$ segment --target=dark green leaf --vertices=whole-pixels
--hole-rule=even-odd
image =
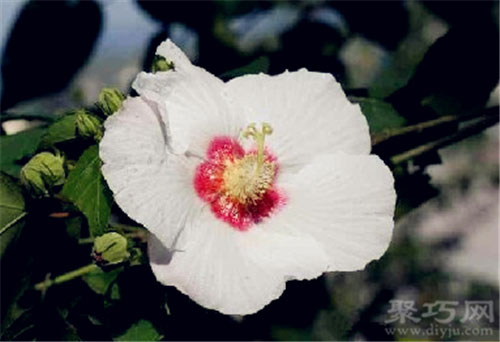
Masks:
[[[20,187],[13,182],[10,177],[3,173],[0,173],[0,235],[3,235],[7,230],[13,226],[26,215],[24,199]]]
[[[3,46],[3,55],[1,68],[2,80],[2,88],[1,107],[7,109],[22,101],[62,90],[70,81],[90,55],[100,31],[102,20],[100,6],[96,1],[52,1],[48,2],[40,1],[26,1],[21,8]],[[19,79],[30,80],[20,83]]]
[[[129,261],[130,265],[134,266],[135,265],[139,265],[147,263],[146,258],[143,254],[140,248],[131,248],[130,251],[130,256]],[[129,240],[129,243],[131,243],[131,240]]]
[[[15,177],[19,177],[19,173],[22,166],[20,162],[21,160],[30,156],[35,153],[42,137],[46,130],[45,128],[36,128],[30,130],[24,131],[13,135],[3,136],[0,137],[0,171],[6,172],[8,174]]]
[[[257,74],[261,72],[265,73],[268,72],[269,67],[270,63],[268,56],[262,56],[248,64],[239,68],[226,72],[220,76],[225,79],[232,78],[240,76],[247,74]]]
[[[106,272],[99,268],[85,275],[83,279],[92,290],[97,293],[103,295],[107,293],[111,286],[115,281],[118,276],[123,269],[122,267]]]
[[[15,223],[8,229],[3,232],[0,237],[0,258],[3,258],[7,251],[7,255],[12,246],[16,246],[22,230],[25,224],[25,220],[21,219]]]
[[[152,323],[148,321],[144,320],[140,320],[132,325],[124,334],[119,336],[114,339],[117,341],[159,341],[162,337],[154,327]]]
[[[366,117],[370,128],[370,133],[377,133],[385,129],[403,127],[406,123],[406,119],[399,115],[399,113],[395,110],[391,104],[383,101],[371,98],[365,98],[355,97],[350,99],[360,104],[363,113]]]
[[[118,283],[113,283],[110,289],[110,298],[113,300],[119,300],[121,297],[120,287],[119,287]]]
[[[28,278],[32,274],[29,272],[23,273],[20,278],[18,270],[26,271],[24,259],[27,255],[24,248],[18,248],[25,223],[24,217],[26,214],[24,200],[19,187],[14,183],[10,177],[3,173],[0,173],[0,225],[1,229],[0,238],[0,256],[2,275],[2,291],[2,340],[9,340],[3,338],[7,330],[14,334],[14,330],[9,329],[11,324],[23,314],[25,310],[16,303],[17,299],[25,290],[27,286],[27,281],[22,281]],[[24,255],[18,256],[24,251]]]
[[[429,175],[423,172],[418,172],[411,174],[405,169],[395,169],[396,179],[395,185],[398,196],[398,205],[396,206],[395,217],[397,219],[408,213],[439,194],[438,190],[435,186],[431,184]]]
[[[62,195],[75,204],[87,218],[91,235],[96,236],[102,235],[106,230],[111,209],[112,199],[111,193],[104,180],[100,171],[101,163],[98,153],[98,147],[94,145],[88,148],[82,155],[77,162],[74,168],[69,174],[62,191]]]
[[[38,120],[42,121],[51,122],[55,121],[58,117],[56,114],[47,112],[21,112],[15,111],[17,112],[7,112],[2,114],[0,118],[2,122],[13,120],[21,120],[19,119],[28,120]]]
[[[26,310],[26,306],[23,306],[18,303],[19,298],[26,290],[33,272],[29,270],[29,265],[30,255],[27,251],[32,252],[31,248],[27,248],[25,227],[26,221],[25,202],[20,187],[14,182],[12,178],[5,174],[0,172],[0,254],[2,285],[2,335],[1,340],[9,340],[9,338],[4,338],[4,334],[12,334],[16,335],[18,332],[16,326],[21,330],[27,327],[22,324],[14,326],[11,330],[11,324],[23,315]]]
[[[81,229],[82,223],[82,218],[78,216],[74,216],[76,217],[71,217],[65,220],[66,227],[66,231],[67,233],[72,239],[77,240],[80,238]]]
[[[385,98],[406,85],[414,73],[418,65],[433,42],[432,40],[420,38],[423,34],[422,31],[427,27],[426,23],[432,20],[429,13],[418,3],[414,3],[408,6],[408,8],[414,17],[411,32],[400,42],[396,50],[392,54],[383,67],[375,82],[373,82],[369,90],[369,97]]]
[[[309,330],[283,326],[276,325],[272,327],[271,334],[272,338],[276,340],[287,341],[310,341],[312,340],[311,336],[311,332]]]
[[[409,28],[407,4],[399,1],[371,2],[369,1],[363,2],[363,10],[370,15],[359,15],[359,3],[348,1],[327,2],[335,11],[339,11],[344,19],[349,25],[350,31],[358,34],[370,40],[380,43],[391,50],[397,47],[400,40],[406,36]],[[384,18],[392,18],[388,21]]]
[[[0,337],[0,340],[4,341],[15,340],[27,340],[27,336],[32,338],[35,328],[36,317],[35,310],[27,310],[19,313],[14,320],[5,326],[2,326],[2,333]],[[2,320],[2,324],[6,323]]]
[[[488,18],[489,14],[475,24],[459,25],[450,28],[448,32],[437,40],[427,51],[425,55],[406,85],[392,94],[388,99],[400,113],[413,122],[429,120],[444,115],[468,115],[478,113],[486,104],[493,89],[499,84],[499,36],[498,25]]]
[[[50,146],[66,141],[74,139],[77,137],[76,130],[76,114],[73,114],[65,116],[51,125],[49,127],[46,134],[43,137],[41,143],[42,147],[46,147]]]

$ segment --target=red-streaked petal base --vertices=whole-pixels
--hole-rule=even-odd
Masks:
[[[286,203],[286,197],[283,192],[278,190],[273,183],[269,189],[255,202],[242,203],[230,197],[225,193],[223,175],[228,163],[242,158],[246,155],[255,153],[255,150],[245,152],[241,145],[234,139],[227,137],[216,137],[211,142],[207,151],[207,160],[201,163],[197,168],[194,179],[194,186],[197,193],[201,199],[210,204],[212,211],[216,217],[227,223],[236,229],[243,231],[248,230],[252,225],[260,222],[265,218],[269,216]],[[276,158],[268,151],[266,151],[266,160],[272,161],[276,163]]]

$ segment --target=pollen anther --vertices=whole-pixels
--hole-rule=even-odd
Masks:
[[[262,197],[265,193],[272,185],[276,171],[276,167],[274,161],[265,159],[265,136],[272,134],[272,127],[267,123],[263,123],[260,132],[256,127],[256,123],[250,123],[241,135],[246,138],[253,138],[257,146],[257,150],[255,154],[248,154],[240,159],[232,160],[228,160],[223,176],[225,194],[243,204],[251,202],[253,203]]]
[[[224,187],[224,191],[228,197],[234,199],[243,204],[253,203],[262,197],[271,186],[274,179],[276,169],[274,162],[265,160],[259,167],[258,160],[258,156],[254,155],[248,155],[240,159],[230,162],[226,167],[223,175]]]

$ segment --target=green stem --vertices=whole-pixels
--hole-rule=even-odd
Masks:
[[[498,117],[499,106],[496,107],[488,108],[480,115],[475,114],[471,115],[464,115],[460,116],[450,115],[444,116],[433,120],[422,122],[417,124],[395,129],[388,129],[376,134],[372,135],[372,146],[373,146],[394,138],[404,136],[410,134],[419,134],[431,128],[435,128],[452,123],[459,123],[461,122],[479,119],[486,119],[492,117]]]
[[[51,286],[56,284],[60,284],[82,276],[86,274],[99,268],[96,264],[90,264],[77,269],[61,275],[53,279],[48,279],[35,285],[35,289],[40,290],[46,290]]]
[[[391,161],[394,166],[413,158],[417,157],[430,151],[435,150],[450,144],[454,143],[471,136],[477,134],[481,132],[485,129],[498,123],[500,117],[496,116],[497,117],[489,117],[487,118],[460,130],[456,133],[450,136],[443,138],[437,140],[417,147],[397,155],[391,157]]]
[[[147,236],[146,233],[145,229],[141,228],[137,228],[136,230],[129,233],[125,233],[121,232],[122,235],[129,238],[134,239],[139,239],[143,240]],[[93,243],[96,239],[92,237],[87,237],[89,238],[82,238],[78,240],[79,245],[80,244],[86,244]],[[117,228],[119,227],[115,227],[113,228]]]
[[[87,244],[92,243],[96,240],[94,239],[96,238],[90,237],[86,238],[82,238],[78,240],[78,243],[81,244]]]
[[[146,230],[142,227],[138,226],[134,226],[122,224],[110,224],[110,228],[111,227],[115,229],[123,230],[131,232],[135,232],[139,230],[139,231]]]

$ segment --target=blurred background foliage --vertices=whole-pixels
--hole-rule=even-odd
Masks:
[[[414,300],[417,306],[435,301],[493,300],[495,324],[485,323],[492,331],[492,336],[469,336],[465,339],[498,340],[498,125],[499,39],[498,2],[494,1],[300,1],[29,1],[1,2],[1,91],[0,184],[1,300],[1,340],[274,340],[412,340],[412,335],[388,335],[385,322],[390,299]],[[274,74],[300,68],[331,73],[342,83],[351,101],[360,103],[370,125],[374,151],[393,168],[398,195],[396,234],[388,252],[378,261],[370,263],[364,271],[328,274],[314,281],[289,282],[282,297],[257,314],[242,318],[229,317],[201,308],[173,288],[158,285],[144,255],[144,231],[137,229],[112,201],[101,175],[94,141],[77,135],[75,110],[84,107],[96,115],[95,101],[102,86],[117,86],[126,94],[137,71],[150,69],[157,44],[169,37],[182,47],[194,62],[226,80],[247,73],[264,72]],[[93,237],[108,229],[127,234],[134,257],[124,264],[90,273],[84,277],[41,292],[32,287],[50,275],[58,275],[89,263]],[[35,152],[64,150],[69,177],[61,192],[44,199],[33,199],[19,183],[19,171]],[[90,194],[83,197],[75,191],[82,166],[91,169],[86,175],[102,184],[92,195],[105,197],[104,206],[96,205]],[[110,219],[110,224],[93,220],[97,212]],[[440,341],[441,337],[428,335],[416,337]],[[456,319],[450,326],[465,327]],[[463,335],[445,339],[464,340]]]

